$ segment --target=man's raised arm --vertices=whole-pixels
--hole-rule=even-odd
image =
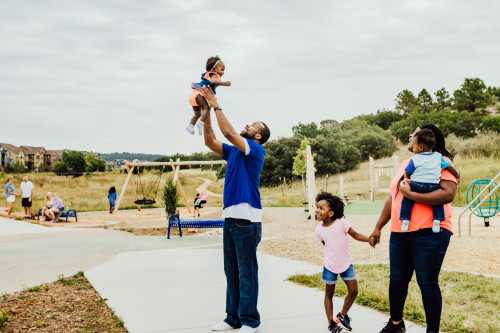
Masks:
[[[204,137],[205,145],[211,150],[215,153],[221,156],[223,155],[223,151],[222,142],[218,141],[213,130],[211,122],[211,116],[210,111],[209,109],[208,114],[208,115],[205,120],[204,125]]]
[[[202,93],[210,107],[213,107],[219,127],[222,133],[228,141],[229,141],[242,152],[246,154],[246,145],[245,140],[234,128],[230,123],[220,108],[217,100],[215,96],[210,88],[202,88]]]

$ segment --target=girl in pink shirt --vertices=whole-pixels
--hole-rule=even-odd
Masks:
[[[352,262],[352,258],[349,252],[349,235],[356,240],[364,242],[370,242],[368,237],[355,231],[344,217],[344,203],[340,198],[329,193],[323,192],[316,197],[316,220],[323,222],[317,225],[315,233],[317,237],[324,246],[324,267],[322,277],[323,281],[326,285],[324,303],[326,314],[329,324],[328,328],[330,332],[341,332],[342,327],[350,331],[352,330],[348,313],[357,295],[358,291],[356,276]],[[337,315],[335,321],[333,315],[333,297],[335,289],[335,285],[339,274],[344,281],[348,291],[342,309]]]

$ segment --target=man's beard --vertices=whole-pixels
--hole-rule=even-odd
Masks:
[[[249,139],[253,140],[253,138],[248,132],[244,131],[243,131],[239,134],[243,137],[247,139]]]

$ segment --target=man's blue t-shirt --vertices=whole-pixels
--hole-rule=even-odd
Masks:
[[[236,205],[243,203],[248,203],[252,208],[262,209],[259,190],[260,182],[260,177],[264,163],[265,151],[261,144],[249,139],[245,139],[250,149],[248,156],[236,147],[228,144],[223,143],[223,159],[227,161],[224,191],[224,209]]]

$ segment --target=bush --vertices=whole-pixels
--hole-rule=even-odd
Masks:
[[[26,167],[22,164],[19,162],[17,161],[5,167],[5,171],[8,173],[25,173],[29,171],[27,167]]]
[[[172,180],[168,180],[166,183],[163,194],[163,199],[165,206],[165,208],[167,215],[172,215],[176,213],[178,201],[177,190],[176,185],[174,185]]]
[[[500,133],[500,116],[486,116],[484,117],[483,117],[479,126],[479,129],[484,132],[488,132],[490,131]]]
[[[57,174],[63,174],[67,172],[68,172],[68,170],[65,163],[61,161],[59,161],[54,164],[54,166],[53,171]]]
[[[82,172],[86,171],[87,165],[85,158],[85,154],[83,152],[73,151],[64,151],[62,157],[62,161],[65,165],[67,169],[67,171],[78,172]]]
[[[102,159],[90,153],[85,155],[86,169],[87,172],[105,171],[106,169],[106,162]]]
[[[319,135],[312,143],[311,147],[314,155],[316,172],[317,175],[333,174],[347,171],[356,167],[361,161],[361,153],[353,144],[349,142],[347,138],[342,139],[342,137]]]
[[[446,140],[448,149],[454,154],[464,157],[500,157],[500,133],[490,132],[488,133],[481,133],[474,137],[464,140],[452,134]]]
[[[6,313],[5,312],[0,310],[0,328],[3,328],[4,327],[6,322],[8,321],[8,317]]]

